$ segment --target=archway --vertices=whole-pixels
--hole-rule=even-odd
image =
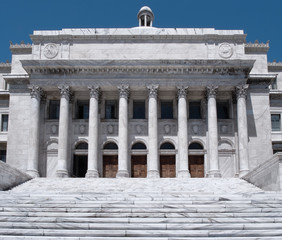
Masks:
[[[132,148],[131,163],[131,177],[136,178],[146,178],[147,176],[147,149],[146,145],[140,142],[136,142],[138,143],[133,144]]]
[[[189,171],[191,175],[192,178],[203,178],[204,176],[204,154],[203,147],[200,143],[196,142],[194,142],[190,144],[188,148],[189,152]]]
[[[160,177],[163,178],[175,178],[176,176],[175,156],[175,146],[171,143],[169,142],[165,142],[161,144],[160,149]]]
[[[87,171],[88,163],[88,144],[85,142],[79,142],[75,147],[73,159],[73,177],[76,177],[80,178],[85,177]]]
[[[118,170],[118,147],[116,143],[112,142],[109,142],[105,144],[103,150],[104,148],[103,161],[103,177],[106,178],[115,178]]]

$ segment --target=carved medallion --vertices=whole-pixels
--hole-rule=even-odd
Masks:
[[[136,131],[139,135],[142,131],[142,126],[138,124],[139,125],[136,125],[135,129],[136,127]]]
[[[56,134],[57,132],[57,126],[56,125],[52,125],[51,128],[51,130],[52,134]]]
[[[80,125],[79,128],[80,134],[84,134],[85,132],[85,126],[84,125]]]
[[[198,134],[199,132],[199,126],[197,125],[193,125],[192,128],[194,134]]]
[[[56,44],[52,43],[50,43],[46,45],[43,51],[45,57],[51,59],[57,56],[58,52],[58,48]]]
[[[219,55],[223,58],[230,58],[233,54],[233,49],[229,43],[223,43],[219,45]]]
[[[111,134],[114,132],[114,128],[113,125],[108,125],[107,128],[108,133]]]
[[[171,126],[167,124],[165,125],[164,126],[164,131],[167,135],[168,134],[171,132]]]

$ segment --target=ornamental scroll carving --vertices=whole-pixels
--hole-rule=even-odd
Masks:
[[[59,49],[58,51],[58,47],[57,45],[53,43],[50,43],[46,45],[43,51],[44,54],[46,58],[47,58],[51,59],[56,57],[58,53]]]
[[[99,101],[101,94],[100,87],[98,86],[89,86],[88,88],[90,92],[90,98],[94,98],[98,101]]]
[[[216,98],[218,87],[216,86],[207,86],[206,89],[207,98],[209,99],[210,98]]]
[[[129,98],[129,85],[122,85],[118,86],[118,87],[120,98],[125,98],[127,101]]]
[[[28,87],[31,91],[30,93],[31,97],[31,98],[35,98],[40,101],[42,97],[43,98],[44,97],[44,93],[41,87],[40,87],[36,85],[32,85]]]
[[[186,98],[187,97],[187,93],[188,87],[180,86],[178,87],[177,88],[177,94],[178,98]]]
[[[230,58],[233,54],[233,49],[229,43],[223,43],[219,45],[219,55],[223,58]]]
[[[147,88],[149,92],[149,97],[152,98],[157,98],[159,85],[151,85],[147,86]]]
[[[247,96],[247,92],[248,86],[247,84],[245,85],[237,86],[236,89],[236,93],[237,99],[241,98],[245,98],[246,100]]]
[[[59,91],[60,89],[61,98],[65,98],[66,100],[70,101],[72,97],[72,92],[70,86],[62,85],[57,87],[59,88]]]

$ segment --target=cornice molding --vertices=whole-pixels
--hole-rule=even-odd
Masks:
[[[278,74],[250,74],[248,78],[247,84],[248,82],[248,84],[259,85],[264,85],[268,86],[276,79],[277,75]]]
[[[268,70],[271,71],[282,71],[282,62],[268,62]]]
[[[108,74],[126,74],[130,73],[149,74],[194,74],[217,75],[242,75],[247,76],[251,70],[255,61],[253,60],[112,60],[114,61],[106,60],[51,60],[21,60],[22,64],[25,70],[30,74]]]
[[[26,44],[22,42],[23,43],[17,44],[18,43],[14,44],[11,41],[10,43],[10,50],[13,54],[16,53],[32,53],[32,45],[28,43]]]
[[[248,53],[259,52],[263,53],[267,53],[269,49],[269,41],[268,41],[265,43],[260,43],[257,41],[254,42],[256,43],[246,43],[245,46],[245,52]]]

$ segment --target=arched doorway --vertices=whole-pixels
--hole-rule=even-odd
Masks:
[[[73,159],[73,177],[83,178],[86,174],[88,165],[88,144],[85,142],[79,142],[75,147]]]
[[[140,142],[136,142],[132,147],[131,160],[131,177],[136,178],[146,178],[147,176],[147,149],[146,145]]]
[[[116,143],[112,142],[109,142],[105,144],[103,150],[104,148],[103,161],[103,177],[106,178],[115,178],[118,170],[118,147]]]
[[[189,145],[189,171],[191,175],[192,178],[203,178],[204,176],[204,154],[203,147],[200,143],[194,142]]]
[[[176,176],[175,157],[175,147],[172,143],[168,142],[164,142],[160,147],[160,177],[163,178],[175,178]]]

